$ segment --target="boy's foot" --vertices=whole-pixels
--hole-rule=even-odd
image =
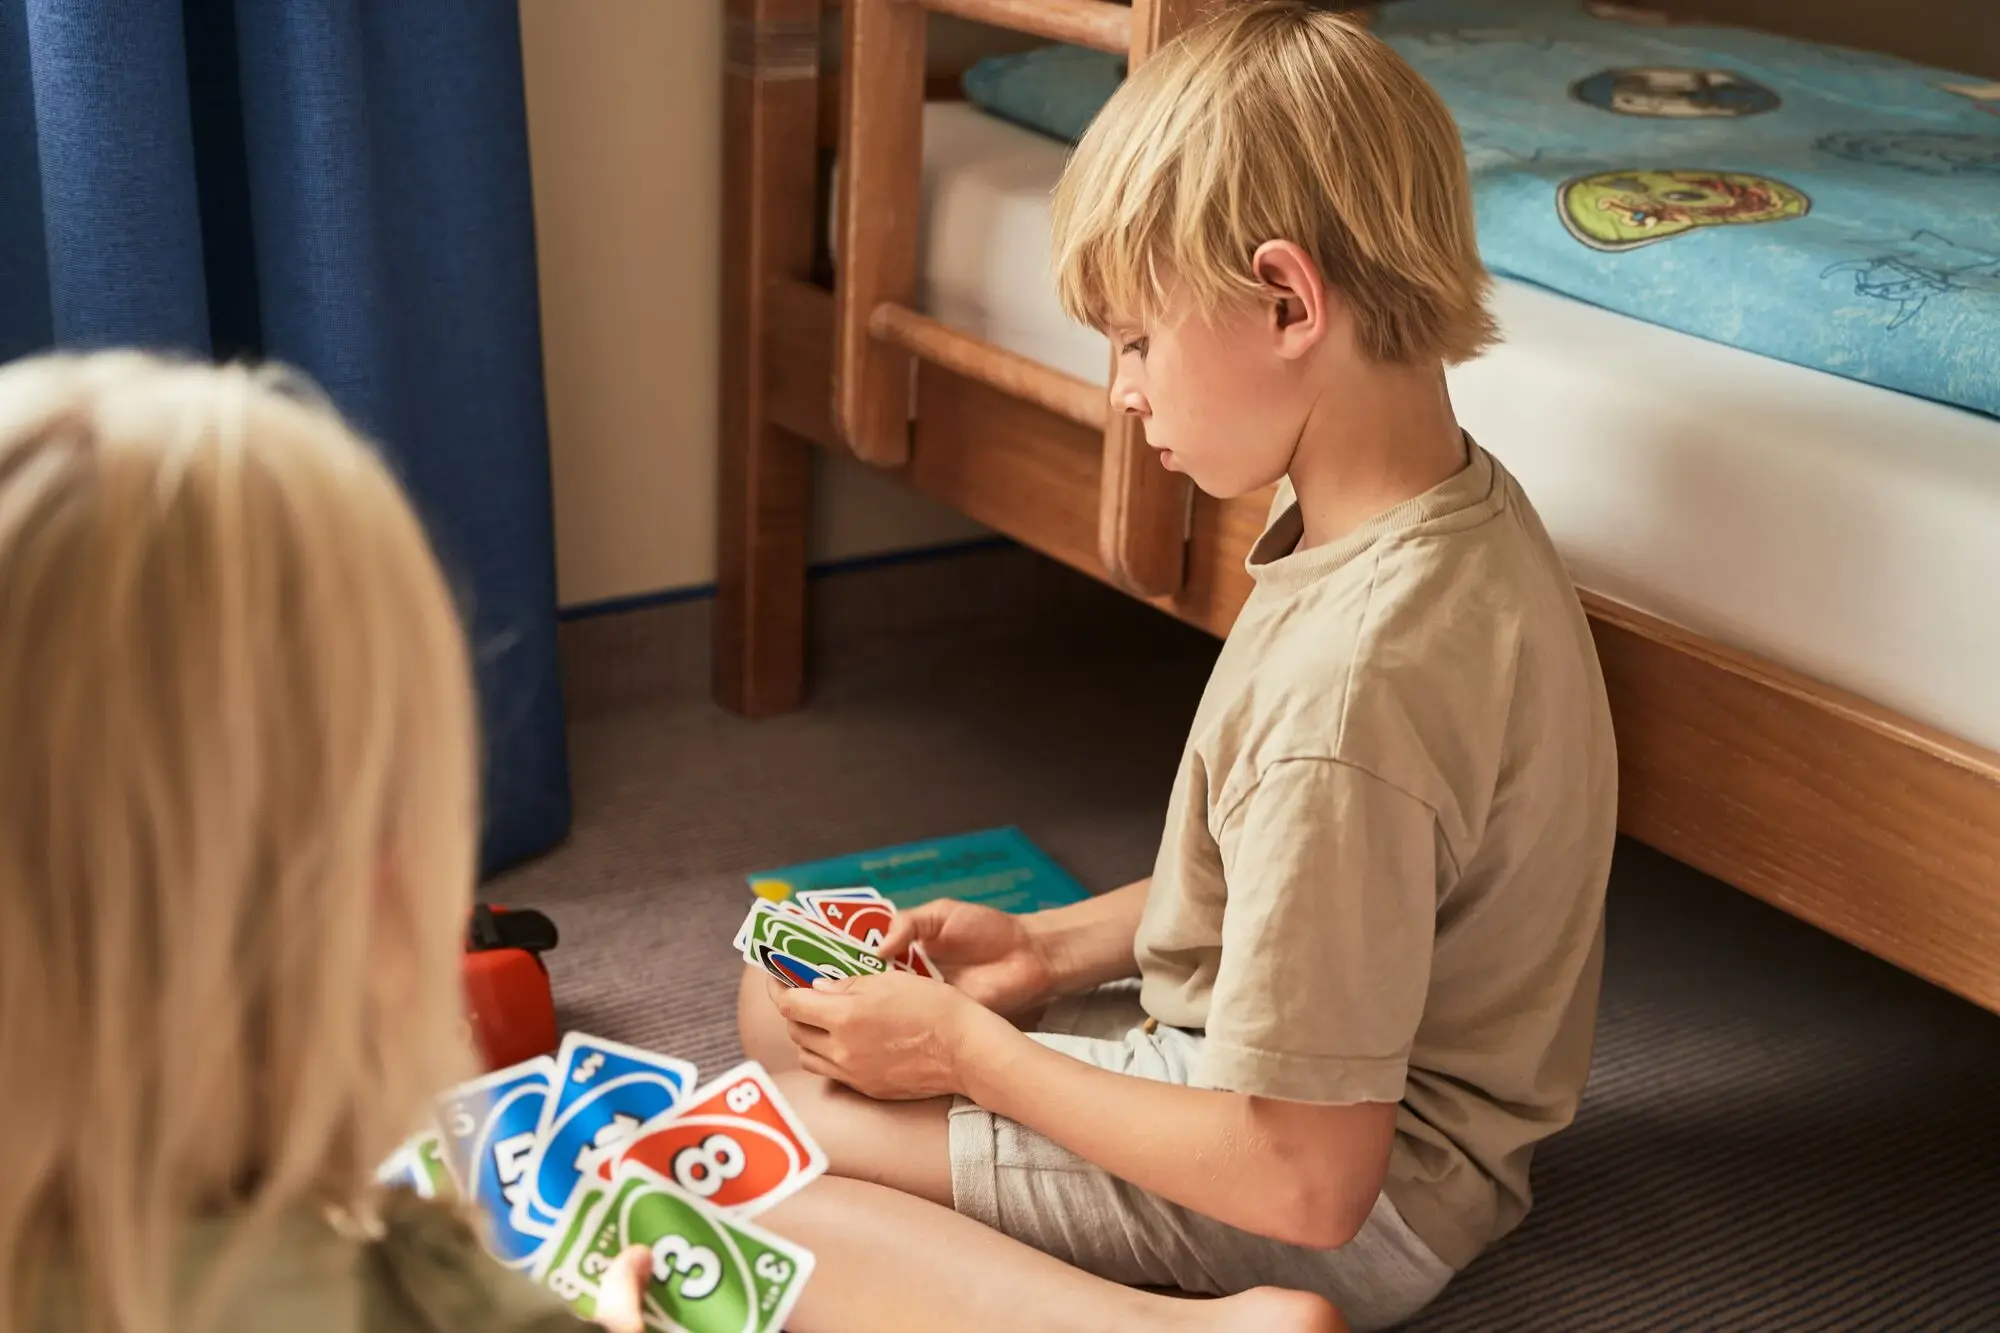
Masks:
[[[1202,1306],[1200,1328],[1218,1333],[1348,1333],[1348,1325],[1333,1305],[1322,1298],[1308,1293],[1265,1286],[1211,1302],[1189,1303]]]

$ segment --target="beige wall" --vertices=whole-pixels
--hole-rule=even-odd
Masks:
[[[521,0],[554,476],[560,596],[566,605],[706,583],[713,578],[720,140],[721,0]],[[815,508],[814,555],[826,559],[972,537],[980,530],[853,462],[825,458]]]

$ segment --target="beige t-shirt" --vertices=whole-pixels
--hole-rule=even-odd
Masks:
[[[1248,563],[1257,584],[1227,638],[1195,718],[1175,785],[1136,949],[1146,1011],[1162,1023],[1207,1031],[1198,1083],[1257,1095],[1318,1103],[1400,1102],[1386,1193],[1413,1228],[1445,1261],[1461,1268],[1526,1214],[1532,1146],[1573,1119],[1590,1061],[1601,966],[1603,898],[1615,836],[1616,768],[1609,710],[1588,624],[1561,560],[1515,480],[1476,444],[1466,469],[1333,543],[1298,551],[1301,517],[1286,488]]]

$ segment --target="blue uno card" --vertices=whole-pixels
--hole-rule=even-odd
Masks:
[[[535,1155],[528,1164],[529,1187],[516,1202],[516,1222],[548,1228],[562,1213],[584,1172],[593,1168],[603,1153],[618,1146],[643,1124],[677,1104],[695,1081],[695,1067],[687,1062],[572,1031],[565,1038],[557,1056],[554,1086],[539,1123]]]
[[[523,1225],[517,1216],[516,1202],[528,1192],[527,1173],[556,1074],[556,1061],[544,1055],[456,1087],[440,1097],[437,1103],[443,1153],[463,1196],[474,1203],[487,1220],[486,1246],[503,1265],[520,1270],[532,1267],[550,1229]]]

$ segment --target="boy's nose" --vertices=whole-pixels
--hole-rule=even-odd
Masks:
[[[1122,376],[1113,381],[1110,396],[1113,407],[1124,415],[1142,417],[1149,416],[1149,407],[1143,391]]]

